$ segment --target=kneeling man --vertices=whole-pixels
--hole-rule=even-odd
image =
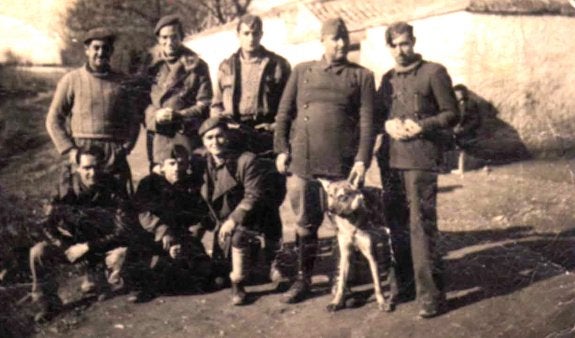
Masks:
[[[126,197],[124,187],[110,175],[104,173],[104,150],[94,145],[87,148],[78,148],[75,160],[79,165],[74,172],[65,171],[58,186],[57,192],[51,204],[44,230],[47,239],[38,243],[30,249],[30,266],[33,280],[32,291],[32,299],[41,306],[34,319],[38,321],[46,319],[54,314],[61,305],[61,301],[57,295],[58,286],[54,277],[54,264],[59,263],[80,263],[87,273],[81,288],[84,293],[102,291],[102,285],[97,285],[104,273],[100,268],[105,261],[109,273],[107,278],[110,283],[121,285],[120,270],[126,250],[125,246],[129,237],[125,214],[121,209]]]
[[[140,301],[150,298],[158,289],[168,290],[198,288],[203,291],[207,286],[211,273],[211,262],[201,242],[201,232],[210,227],[207,208],[199,192],[201,177],[190,171],[190,154],[183,145],[173,144],[157,153],[160,166],[159,174],[153,173],[141,180],[134,198],[134,205],[137,211],[140,224],[148,233],[137,241],[140,248],[136,254],[140,256],[138,260],[146,263],[147,275],[139,280],[139,290],[131,300]],[[133,262],[134,255],[130,255],[130,262]]]
[[[236,152],[230,147],[228,125],[221,118],[210,118],[203,123],[199,130],[202,141],[207,151],[207,167],[201,194],[207,202],[215,222],[219,225],[216,234],[218,240],[225,253],[231,242],[231,254],[232,270],[230,274],[230,278],[232,285],[232,301],[234,305],[245,305],[246,297],[244,283],[247,278],[250,265],[249,258],[250,244],[256,234],[262,233],[265,238],[266,256],[267,264],[273,265],[275,253],[274,246],[267,243],[277,243],[281,237],[281,227],[268,217],[271,208],[275,207],[273,201],[265,193],[264,184],[267,172],[262,162],[252,152]],[[276,275],[272,268],[271,276]]]

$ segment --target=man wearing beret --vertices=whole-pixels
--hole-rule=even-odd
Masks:
[[[184,287],[188,288],[192,285],[203,290],[209,286],[211,271],[211,262],[201,242],[202,232],[211,227],[207,206],[200,193],[203,170],[192,167],[189,153],[183,146],[176,144],[165,148],[156,154],[159,165],[159,173],[154,172],[142,179],[134,196],[133,202],[141,226],[148,234],[141,236],[138,242],[142,248],[128,257],[132,262],[134,256],[141,256],[135,260],[146,261],[151,269],[143,273],[149,274],[136,281],[136,291],[131,300],[138,302],[147,300],[158,291],[178,290]]]
[[[70,163],[75,163],[77,148],[94,145],[103,149],[105,154],[105,170],[121,180],[126,187],[131,188],[131,174],[126,158],[135,145],[139,130],[139,122],[137,112],[132,109],[135,105],[131,101],[133,94],[125,76],[110,69],[110,59],[114,50],[115,35],[109,30],[104,28],[96,28],[88,32],[84,40],[84,44],[87,61],[84,66],[68,73],[59,82],[46,119],[47,130],[59,153],[69,156]]]
[[[210,207],[212,216],[215,222],[219,224],[216,234],[220,247],[226,250],[228,246],[224,243],[231,243],[231,257],[232,269],[230,275],[230,279],[232,286],[232,304],[237,305],[243,305],[246,301],[246,293],[244,287],[251,266],[249,249],[255,235],[263,233],[266,243],[277,243],[281,236],[281,229],[276,224],[268,222],[269,208],[276,207],[269,204],[269,198],[265,196],[264,185],[265,176],[260,162],[252,152],[239,152],[229,147],[228,126],[222,118],[210,118],[203,123],[199,131],[200,136],[207,151],[207,167],[202,191],[202,195]]]
[[[292,172],[292,176],[288,178],[288,197],[296,217],[297,231],[296,235],[298,258],[298,273],[295,282],[284,296],[283,301],[287,303],[294,303],[305,299],[309,295],[312,271],[316,255],[318,239],[317,231],[323,220],[323,209],[320,202],[321,186],[316,179],[320,177],[331,179],[348,179],[355,185],[361,185],[364,179],[366,169],[369,165],[374,141],[373,123],[374,75],[368,70],[347,60],[347,55],[350,42],[348,31],[341,18],[327,20],[321,28],[321,40],[324,47],[324,54],[322,60],[302,63],[296,66],[288,81],[278,109],[274,144],[277,155],[276,166],[281,173]]]
[[[415,39],[412,26],[404,22],[391,24],[386,32],[386,42],[397,65],[383,76],[377,97],[377,107],[385,118],[384,146],[378,155],[383,187],[388,194],[386,214],[389,220],[395,263],[391,287],[392,296],[395,300],[412,299],[416,291],[420,309],[419,316],[423,318],[433,317],[440,313],[445,296],[443,288],[441,258],[435,246],[438,234],[436,205],[437,187],[437,173],[441,166],[446,132],[456,123],[459,113],[450,78],[443,65],[423,60],[414,50]]]
[[[180,19],[174,15],[168,15],[161,18],[155,27],[154,32],[157,38],[157,44],[151,51],[151,59],[145,70],[144,76],[149,92],[150,103],[145,110],[145,122],[147,130],[153,134],[152,150],[148,149],[152,156],[152,162],[158,164],[157,155],[172,144],[179,144],[185,147],[189,153],[202,145],[197,133],[198,127],[208,116],[212,93],[212,87],[207,63],[194,52],[183,45],[184,31]]]

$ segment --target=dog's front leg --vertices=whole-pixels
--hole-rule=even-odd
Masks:
[[[331,302],[327,307],[327,311],[334,312],[343,308],[344,308],[345,304],[344,293],[349,271],[351,254],[352,246],[351,236],[347,233],[339,231],[337,237],[339,247],[340,251],[339,270],[339,274],[337,280],[337,285],[335,294],[334,298]]]
[[[361,231],[356,234],[357,245],[360,250],[367,260],[369,264],[372,276],[374,287],[374,292],[379,309],[384,311],[389,312],[393,310],[393,305],[386,302],[382,292],[379,271],[375,253],[375,247],[373,243],[372,239],[368,233]]]

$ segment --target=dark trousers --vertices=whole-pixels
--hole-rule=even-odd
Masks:
[[[149,239],[145,240],[141,239],[138,243],[134,243],[132,250],[128,250],[125,267],[128,282],[132,288],[148,290],[158,292],[190,291],[196,289],[205,289],[208,285],[213,272],[210,258],[207,254],[199,238],[187,236],[178,238],[181,248],[181,254],[175,259],[170,256],[168,252],[162,248],[161,243]]]
[[[395,263],[392,268],[390,280],[392,297],[397,297],[398,293],[410,294],[415,286],[418,301],[425,303],[436,303],[442,300],[444,295],[442,275],[443,271],[441,256],[436,247],[438,234],[436,202],[437,192],[437,173],[429,171],[388,169],[381,172],[383,188],[386,193],[385,200],[385,212],[391,232],[391,240]]]

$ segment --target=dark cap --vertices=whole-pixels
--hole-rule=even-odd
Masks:
[[[172,14],[174,15],[168,15],[164,16],[159,20],[154,29],[154,35],[158,35],[161,29],[165,26],[173,25],[177,25],[180,29],[180,33],[183,34],[182,27],[182,23],[178,15]]]
[[[348,37],[349,35],[347,28],[343,19],[339,18],[332,18],[324,22],[321,29],[321,36],[327,35],[336,36],[343,36]]]
[[[228,128],[226,121],[224,119],[217,117],[213,117],[204,121],[201,125],[198,131],[199,136],[201,137],[207,132],[217,127],[219,127],[225,130],[229,129]]]
[[[159,164],[162,164],[165,160],[169,159],[173,159],[182,158],[189,159],[190,154],[186,148],[182,145],[178,144],[174,144],[173,142],[168,142],[170,143],[163,147],[155,147],[153,155],[154,161]]]
[[[115,33],[111,30],[107,28],[101,27],[100,27],[89,30],[84,37],[84,41],[83,39],[84,44],[88,44],[93,40],[107,40],[114,44],[116,37]]]

